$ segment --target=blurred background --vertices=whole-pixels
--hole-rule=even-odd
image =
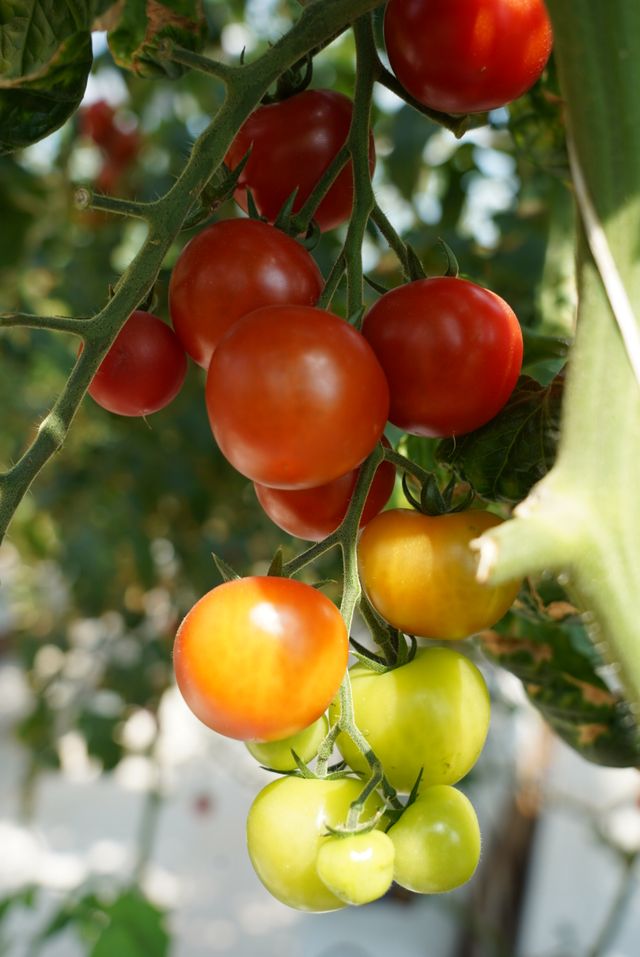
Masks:
[[[484,839],[483,863],[470,885],[447,897],[426,899],[395,889],[380,903],[327,915],[300,915],[271,899],[251,870],[244,846],[244,819],[254,795],[269,778],[237,742],[221,739],[192,718],[172,685],[171,648],[177,625],[192,603],[220,580],[210,555],[217,553],[242,574],[265,573],[277,545],[290,557],[303,547],[273,526],[257,506],[252,487],[223,460],[213,443],[203,401],[204,372],[192,365],[184,388],[172,405],[146,420],[117,418],[86,399],[61,453],[45,468],[17,513],[0,553],[0,950],[7,957],[151,957],[225,954],[297,957],[557,957],[638,957],[640,897],[635,866],[640,846],[640,790],[635,769],[599,769],[554,737],[530,705],[518,680],[471,649],[493,690],[494,716],[489,745],[464,786],[479,810]],[[511,304],[525,328],[567,336],[574,320],[573,221],[553,66],[542,86],[458,140],[381,89],[376,92],[374,126],[378,158],[374,183],[380,206],[434,274],[446,270],[440,237],[454,249],[464,275],[491,287]],[[74,190],[80,185],[147,201],[166,193],[219,103],[220,87],[204,75],[145,80],[114,67],[103,32],[94,33],[94,66],[81,111],[54,135],[17,154],[0,157],[0,312],[91,316],[144,240],[143,224],[73,207]],[[78,346],[70,335],[15,328],[0,335],[0,464],[15,462],[67,378]],[[296,5],[273,0],[222,3],[206,3],[211,53],[229,59],[254,55],[288,28]],[[348,36],[334,43],[316,59],[313,85],[353,92],[353,46]],[[395,259],[373,230],[364,244],[365,269],[388,287],[400,281]],[[113,108],[119,136],[109,152],[95,142],[87,108],[102,101]],[[190,231],[173,247],[157,284],[154,311],[167,320],[166,293],[171,268]],[[340,230],[322,236],[314,252],[325,276],[344,236]],[[545,386],[560,364],[534,361],[529,371]],[[321,568],[320,578],[335,574],[330,558]],[[238,215],[231,202],[217,216]]]

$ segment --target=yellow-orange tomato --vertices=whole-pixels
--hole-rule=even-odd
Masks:
[[[308,585],[291,579],[265,576],[237,579],[218,586],[201,598],[186,616],[177,633],[174,649],[174,666],[178,686],[187,704],[196,716],[213,730],[230,737],[245,740],[272,741],[298,733],[321,716],[336,693],[345,671],[348,657],[348,638],[343,620],[334,604],[320,592]]]
[[[495,624],[508,610],[519,591],[520,581],[507,582],[496,586],[477,582],[477,555],[468,544],[486,530],[500,523],[501,519],[487,511],[469,510],[437,516],[428,516],[409,509],[396,509],[378,514],[364,529],[358,547],[358,557],[361,580],[370,600],[382,617],[395,627],[409,634],[437,639],[461,639]]]

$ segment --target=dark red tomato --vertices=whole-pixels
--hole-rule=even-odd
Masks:
[[[507,401],[520,373],[523,349],[521,330],[517,318],[507,303],[494,293],[464,279],[440,277],[407,283],[383,295],[364,318],[363,331],[383,367],[390,389],[390,421],[409,433],[426,436],[454,436],[475,430],[496,415]]]
[[[177,395],[185,378],[187,363],[185,354],[173,330],[159,318],[147,312],[136,311],[127,320],[101,364],[89,387],[88,392],[96,402],[108,411],[127,416],[141,416],[155,412],[163,408]]]
[[[313,258],[301,245],[280,230],[260,221],[245,219],[235,219],[217,222],[196,235],[184,248],[172,272],[169,289],[169,304],[173,325],[184,348],[199,365],[208,368],[213,352],[220,340],[236,321],[247,313],[265,306],[283,304],[314,305],[322,291],[323,278]]]
[[[333,532],[345,517],[356,483],[359,470],[355,469],[347,474],[319,487],[293,490],[271,488],[254,483],[256,495],[261,506],[272,521],[290,535],[310,541],[321,541]],[[395,467],[385,460],[376,471],[363,510],[359,525],[363,527],[382,510],[393,490],[395,479]],[[383,438],[383,443],[388,447],[389,443]]]
[[[388,413],[388,386],[378,360],[363,336],[343,320],[323,310],[299,306],[272,306],[255,311],[238,321],[215,350],[209,369],[206,386],[206,403],[213,433],[223,454],[238,471],[259,484],[290,489],[311,488],[327,483],[359,466],[381,437]]]
[[[456,114],[479,112],[502,106],[522,95],[537,81],[544,69],[552,48],[552,29],[543,0],[389,0],[385,13],[384,30],[387,51],[392,69],[405,89],[421,102],[432,108]]]
[[[115,110],[106,100],[98,100],[79,110],[79,117],[80,129],[83,134],[94,141],[98,145],[104,147],[108,144],[114,133],[114,122]]]
[[[351,122],[353,109],[352,101],[341,93],[325,90],[306,90],[278,103],[262,106],[255,110],[240,129],[225,158],[227,165],[234,169],[251,147],[251,155],[239,178],[236,199],[243,209],[247,209],[246,190],[250,188],[259,213],[273,222],[287,198],[297,186],[299,190],[292,211],[297,212],[307,198],[325,170],[346,141]],[[322,232],[334,228],[350,217],[353,201],[352,165],[348,163],[342,170],[316,210],[315,218]],[[375,149],[372,137],[370,143],[370,169],[375,166]]]

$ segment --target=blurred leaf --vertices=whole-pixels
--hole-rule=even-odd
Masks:
[[[79,714],[76,727],[79,733],[84,737],[89,754],[100,761],[104,770],[109,771],[116,767],[123,756],[123,748],[115,741],[114,732],[122,720],[121,716],[108,716],[86,709]]]
[[[640,761],[640,735],[630,709],[621,697],[611,691],[598,673],[605,663],[598,656],[582,618],[556,585],[556,595],[547,595],[545,604],[538,595],[523,593],[521,602],[492,630],[482,633],[478,638],[486,655],[522,680],[528,697],[558,736],[590,762],[610,767],[636,767]]]
[[[7,153],[35,142],[60,127],[76,109],[82,99],[92,62],[90,25],[92,16],[92,4],[82,0],[59,2],[55,0],[14,0],[0,25],[0,153]]]
[[[88,957],[151,957],[166,957],[170,939],[165,925],[166,913],[149,902],[136,888],[125,892],[111,905],[104,910],[110,921],[98,938]]]
[[[417,117],[412,107],[404,106],[394,115],[389,135],[394,148],[385,161],[390,178],[405,199],[411,200],[415,193],[418,182],[425,169],[425,165],[422,158],[423,149],[430,136],[440,128],[424,117]]]
[[[108,34],[109,46],[115,61],[119,66],[143,76],[167,75],[173,79],[185,73],[183,67],[157,55],[159,41],[170,40],[187,49],[197,51],[202,48],[206,39],[207,31],[201,0],[128,0],[118,26]]]
[[[530,490],[550,469],[555,457],[564,377],[559,375],[545,388],[529,377],[522,376],[508,402],[500,413],[485,426],[464,436],[443,440],[437,447],[438,460],[451,466],[462,480],[469,482],[479,495],[494,501],[520,502]]]

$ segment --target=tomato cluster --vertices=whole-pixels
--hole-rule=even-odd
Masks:
[[[96,186],[101,190],[108,193],[115,191],[122,183],[123,178],[138,156],[141,144],[140,134],[135,126],[127,126],[122,123],[115,108],[105,100],[100,99],[90,104],[81,110],[79,116],[81,132],[95,143],[102,155],[102,163],[96,179]]]

